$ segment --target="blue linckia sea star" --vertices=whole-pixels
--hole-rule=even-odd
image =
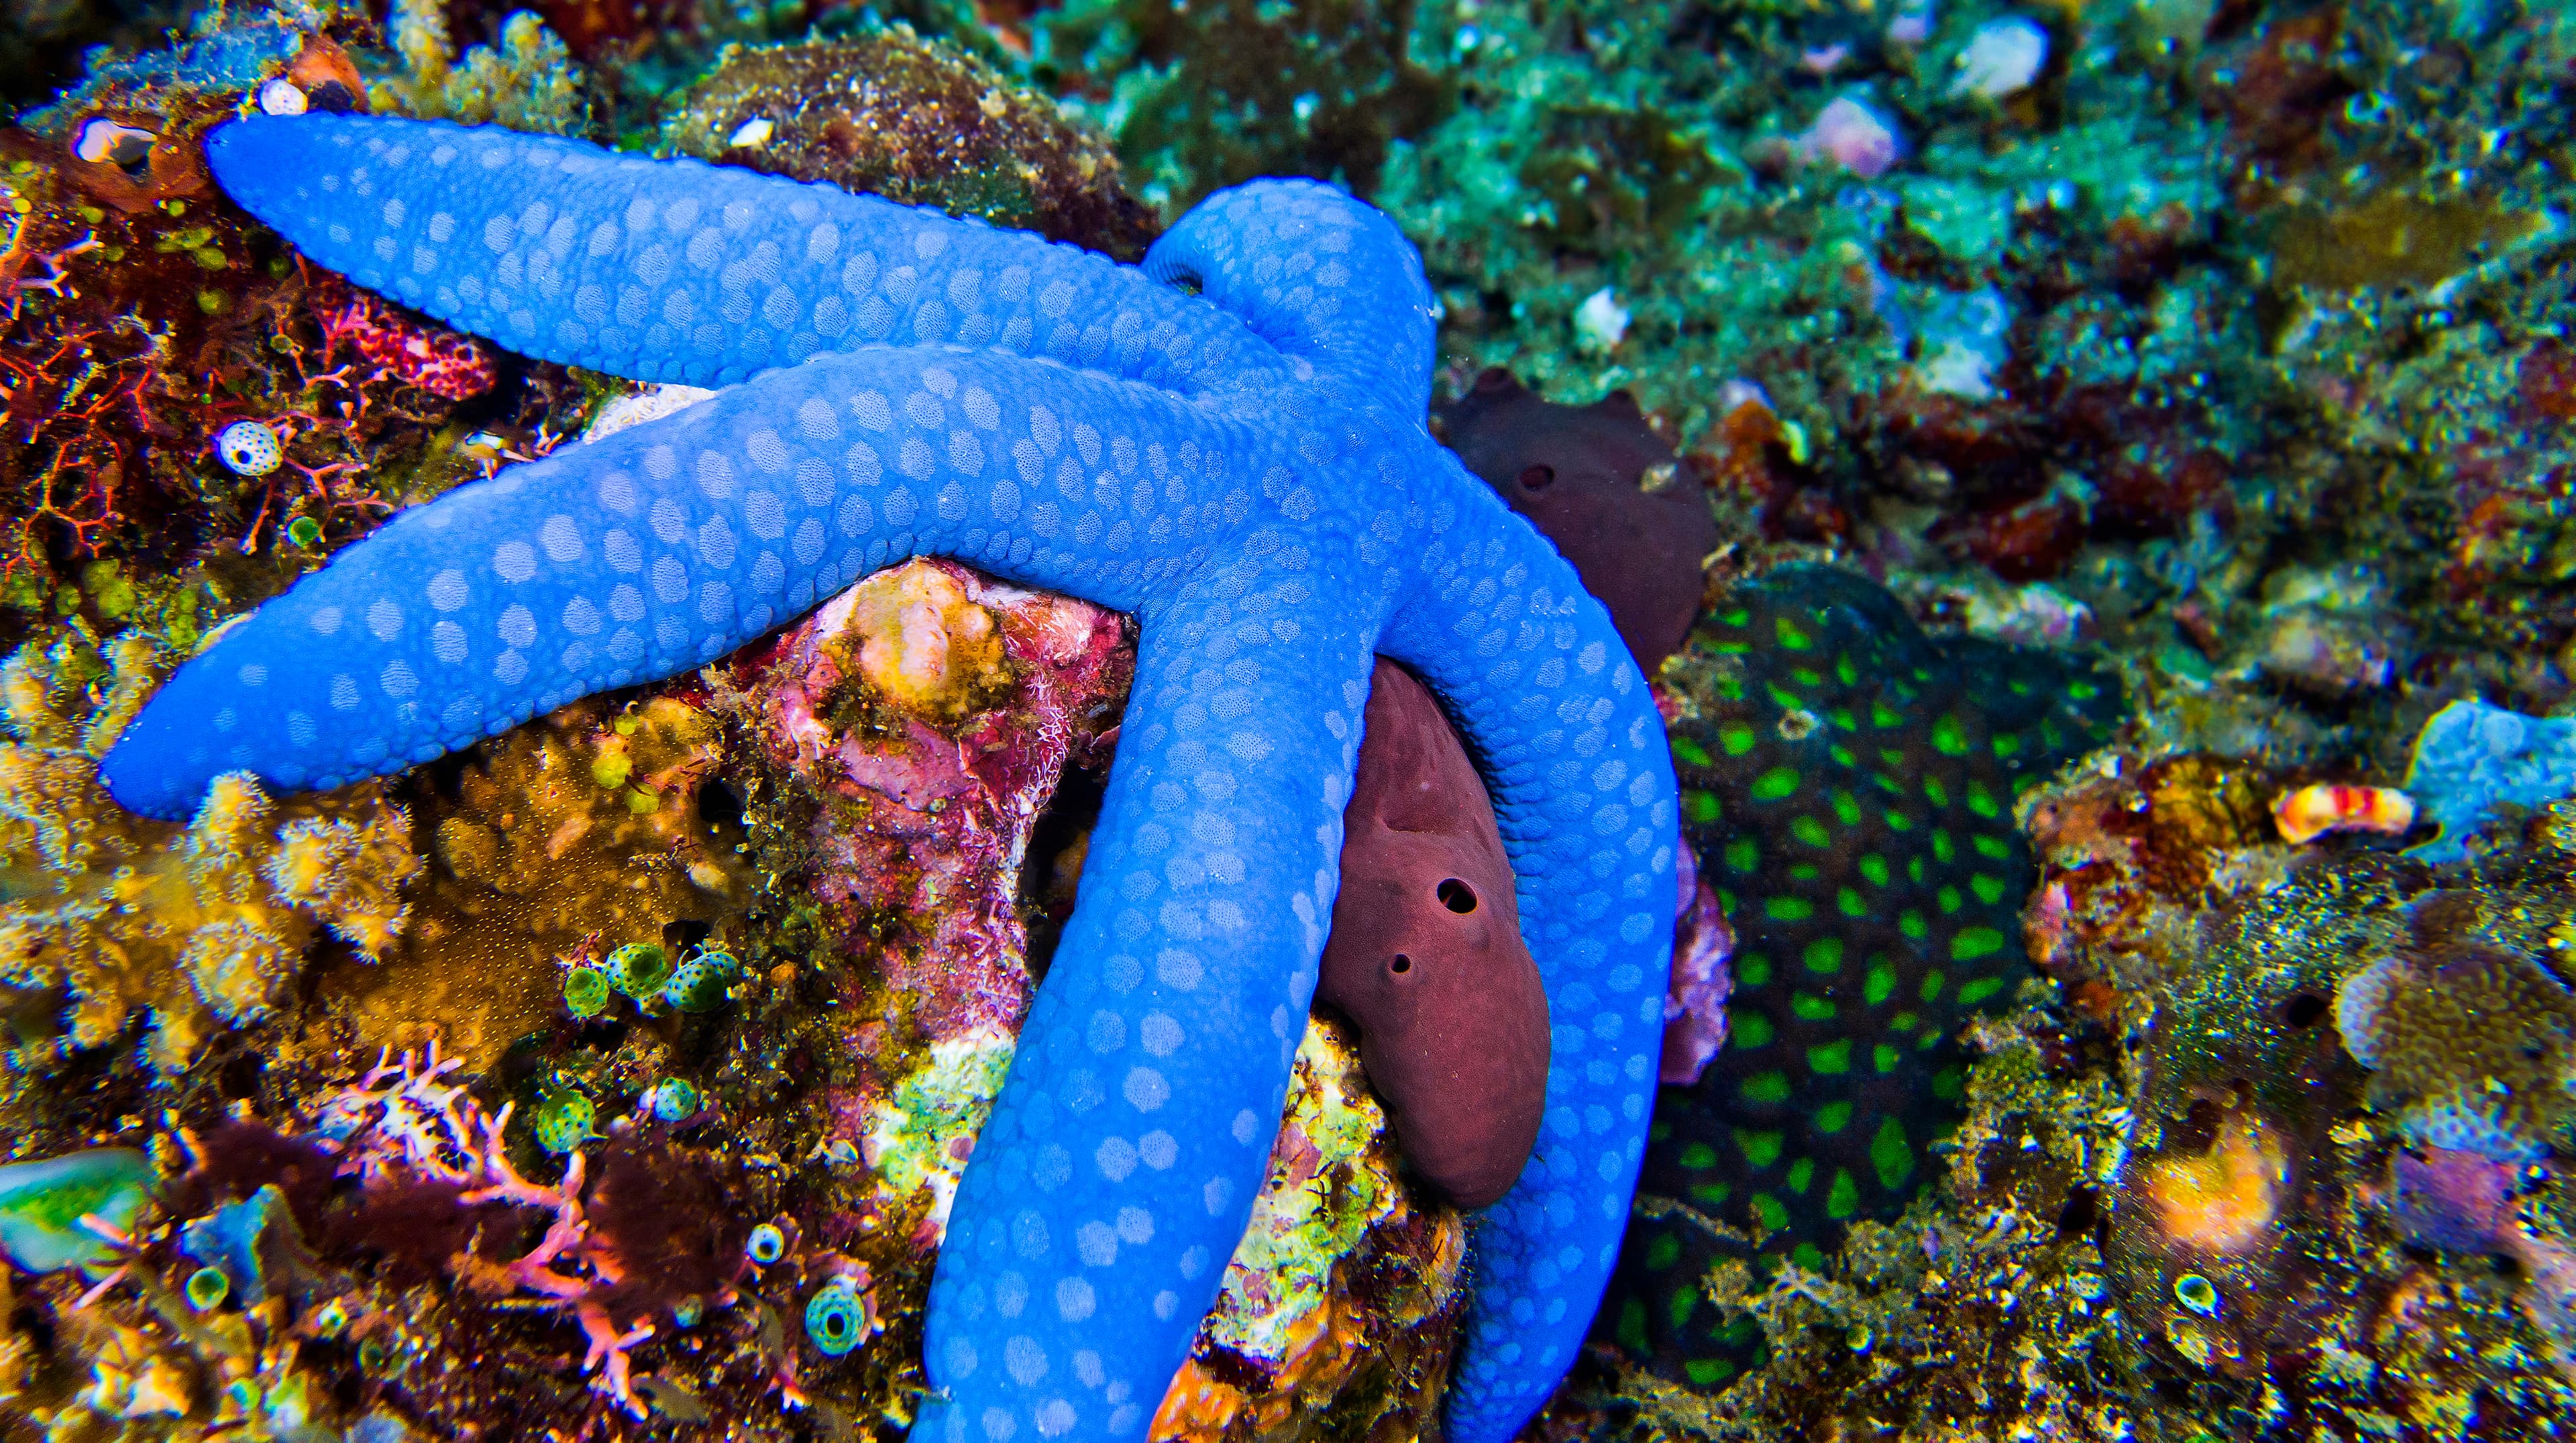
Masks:
[[[222,637],[170,679],[103,763],[108,786],[136,811],[184,814],[218,772],[244,767],[283,787],[328,787],[433,758],[582,695],[709,662],[890,560],[937,553],[1136,614],[1142,630],[1135,685],[1073,916],[959,1196],[927,1317],[928,1438],[1139,1438],[1213,1297],[1260,1183],[1325,940],[1372,652],[1411,664],[1442,697],[1479,757],[1516,875],[1523,931],[1545,977],[1553,1024],[1546,1127],[1515,1190],[1474,1219],[1469,1335],[1448,1407],[1453,1436],[1474,1443],[1510,1435],[1571,1362],[1613,1263],[1644,1141],[1670,945],[1676,806],[1662,723],[1618,633],[1556,552],[1426,434],[1432,303],[1416,252],[1379,213],[1319,184],[1262,182],[1214,196],[1185,216],[1136,269],[1026,235],[735,169],[627,157],[559,139],[376,118],[239,119],[211,134],[208,159],[228,192],[325,266],[523,352],[638,378],[730,387],[688,411],[511,469],[402,514]]]

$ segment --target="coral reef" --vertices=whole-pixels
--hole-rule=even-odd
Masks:
[[[678,100],[662,132],[665,146],[682,153],[985,219],[1133,261],[1155,233],[1150,212],[1125,193],[1116,156],[1058,112],[1052,100],[1016,86],[995,69],[948,45],[897,26],[847,39],[732,51]]]
[[[204,132],[258,93],[283,85],[313,110],[358,106],[365,83],[342,40],[363,42],[365,26],[295,8],[215,15],[176,48],[135,57],[100,56],[87,80],[0,132],[0,406],[9,438],[0,453],[0,624],[13,642],[26,613],[82,618],[101,634],[151,619],[133,603],[237,611],[280,589],[330,547],[370,529],[396,506],[485,469],[448,428],[465,396],[485,396],[478,422],[506,445],[531,447],[570,390],[560,372],[539,367],[502,388],[476,343],[314,280],[272,236],[215,193],[200,153]],[[220,461],[214,438],[246,420],[267,430],[279,448],[278,466],[248,475]],[[87,584],[102,564],[133,583],[120,589]],[[197,638],[156,627],[181,649]]]
[[[0,1278],[0,1431],[73,1438],[842,1437],[916,1417],[929,1254],[1078,891],[1132,649],[1115,617],[943,565],[872,581],[830,652],[759,646],[713,670],[559,711],[397,784],[313,803],[227,794],[259,824],[223,836],[117,814],[91,765],[161,668],[403,508],[600,423],[694,404],[506,354],[307,264],[213,188],[200,140],[222,116],[445,115],[832,180],[1132,257],[1190,200],[1261,170],[1328,177],[1386,206],[1423,251],[1440,324],[1434,408],[1475,470],[1555,536],[1645,660],[1630,590],[1684,621],[1708,593],[1799,621],[1816,649],[1684,647],[1658,696],[1691,785],[1654,1151],[1618,1299],[1545,1438],[2542,1438],[2576,1410],[2576,1249],[2566,1188],[2571,829],[2559,737],[2576,690],[2576,406],[2562,104],[2576,25],[2565,5],[2258,0],[1315,4],[892,0],[876,4],[200,5],[29,0],[0,16],[0,183],[0,645],[14,733],[0,823],[0,934],[69,924],[93,972],[53,959],[6,987],[0,1242],[80,1251],[79,1265]],[[1395,1437],[1429,1427],[1464,1314],[1459,1219],[1428,1205],[1338,1023],[1307,1032],[1251,1232],[1171,1394],[1121,1402],[1161,1437]],[[1772,770],[1834,775],[1836,652],[1880,645],[1938,663],[1971,739],[2020,734],[2029,771],[1981,778],[1998,816],[1966,812],[1970,763],[1900,722],[1911,831],[1857,845],[1827,789],[1762,800]],[[1953,633],[2048,650],[2095,647],[2136,711],[2118,746],[2015,798],[2052,764]],[[349,930],[400,928],[370,962],[327,913],[277,888],[353,863],[287,831],[350,825],[396,870]],[[1773,568],[1804,560],[1870,574],[1902,601],[1828,647]],[[1794,1033],[1851,1077],[1803,1066],[1770,1119],[1702,1105]],[[1994,930],[1997,991],[1965,1006],[1939,937]],[[1519,478],[1538,463],[1617,502],[1553,527]],[[1472,414],[1489,368],[1517,376],[1504,446]],[[1913,1170],[1883,1190],[1873,1108],[1901,1121]],[[780,748],[774,700],[814,691],[809,751]],[[1944,996],[1872,999],[1871,954]],[[1809,1115],[1848,1104],[1844,1155],[1810,1147]],[[79,831],[98,848],[68,871],[37,843]],[[892,832],[836,851],[835,811]],[[67,1165],[108,1190],[17,1189]],[[1805,972],[1809,944],[1840,939],[1837,978]],[[1832,1219],[1834,1168],[1870,1206]]]
[[[1031,26],[1036,59],[1085,110],[1098,117],[1137,177],[1139,194],[1167,215],[1176,215],[1213,190],[1260,176],[1297,175],[1338,180],[1365,197],[1374,190],[1396,144],[1423,135],[1453,104],[1449,87],[1414,59],[1415,0],[1337,0],[1320,6],[1280,7],[1240,0],[1175,7],[1150,0],[1075,0],[1039,11]]]
[[[1301,1440],[1424,1427],[1431,1420],[1461,1312],[1466,1233],[1458,1213],[1413,1203],[1400,1180],[1385,1121],[1345,1029],[1318,1017],[1301,1040],[1285,1116],[1246,1237],[1225,1269],[1223,1287],[1186,1363],[1151,1420],[1149,1437],[1198,1443],[1248,1436]]]
[[[1735,935],[1725,1047],[1688,1087],[1661,1093],[1642,1188],[1663,1199],[1631,1226],[1624,1287],[1606,1312],[1619,1342],[1679,1380],[1720,1382],[1746,1360],[1743,1331],[1699,1298],[1720,1237],[1751,1239],[1767,1259],[1818,1271],[1852,1222],[1893,1218],[1929,1179],[1928,1148],[1956,1125],[1964,1061],[1956,1035],[1967,1017],[2008,1004],[2023,973],[2015,921],[2032,865],[2010,813],[2018,793],[2099,738],[2119,709],[2116,682],[2048,655],[1924,636],[1888,594],[1848,573],[1794,566],[1733,587],[1665,672],[1687,832]]]

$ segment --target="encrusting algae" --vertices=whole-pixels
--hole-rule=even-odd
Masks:
[[[480,1068],[560,1005],[563,957],[598,961],[627,944],[663,945],[674,926],[714,928],[739,912],[749,875],[736,851],[739,807],[716,779],[718,726],[705,710],[673,696],[660,696],[625,707],[583,701],[480,746],[422,803],[422,831],[430,857],[412,935],[385,968],[334,974],[328,990],[352,1001],[363,1040],[372,1045],[413,1045],[420,1027],[435,1022],[453,1052]]]

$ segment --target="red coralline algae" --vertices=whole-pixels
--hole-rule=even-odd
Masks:
[[[835,1089],[829,1147],[868,1164],[875,1188],[858,1209],[863,1220],[904,1220],[913,1246],[925,1253],[944,1237],[948,1204],[1011,1055],[1034,990],[1018,887],[1027,848],[1068,764],[1105,763],[1133,666],[1132,633],[1116,614],[1081,601],[1020,591],[948,561],[922,560],[879,573],[831,601],[781,638],[753,695],[756,740],[782,784],[801,855],[790,884],[813,903],[840,952],[858,962],[842,985],[855,1020],[849,1050],[854,1080]]]
[[[908,999],[908,1020],[931,1042],[994,1027],[1016,1032],[1033,986],[1022,961],[1027,931],[1016,910],[1017,878],[1031,828],[1077,748],[1088,758],[1112,725],[1133,662],[1121,649],[1125,627],[1115,614],[1081,601],[1018,591],[948,561],[924,561],[882,574],[830,602],[785,636],[761,692],[762,739],[774,762],[822,798],[807,893],[834,918],[851,952],[876,963],[890,992]],[[947,724],[927,706],[907,706],[865,677],[880,647],[899,652],[905,671],[922,670],[925,702],[982,681],[998,682]],[[995,667],[973,667],[957,639],[987,629],[999,640]],[[905,936],[880,940],[888,913],[902,917]],[[894,605],[871,606],[882,584]]]
[[[334,274],[312,271],[306,300],[323,329],[326,367],[346,348],[367,363],[429,393],[453,400],[469,399],[492,388],[498,373],[492,352],[486,343],[419,319],[375,293],[354,288]]]

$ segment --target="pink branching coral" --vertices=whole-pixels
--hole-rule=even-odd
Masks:
[[[449,1261],[470,1289],[493,1297],[528,1291],[570,1309],[590,1343],[583,1367],[599,1373],[595,1386],[640,1420],[648,1413],[633,1391],[628,1351],[656,1332],[649,1319],[618,1329],[601,1294],[625,1279],[612,1250],[595,1245],[582,1203],[587,1164],[581,1151],[571,1153],[560,1181],[546,1186],[524,1178],[507,1159],[504,1138],[515,1104],[489,1115],[463,1086],[441,1086],[441,1078],[461,1065],[461,1058],[438,1059],[434,1042],[424,1059],[407,1050],[397,1062],[384,1060],[324,1106],[323,1132],[342,1147],[340,1171],[373,1191],[423,1179],[462,1186],[456,1202],[467,1209],[495,1203],[552,1214],[552,1219],[538,1245],[517,1259],[493,1264],[465,1250]]]

